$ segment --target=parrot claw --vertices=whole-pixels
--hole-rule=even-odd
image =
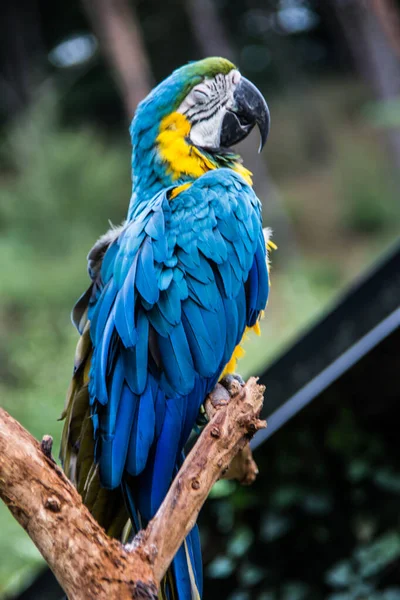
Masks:
[[[239,393],[245,384],[243,378],[237,374],[228,374],[221,379],[216,385],[212,392],[208,396],[205,403],[205,412],[210,420],[218,409],[229,404],[230,400]]]
[[[240,374],[234,373],[232,374],[228,374],[223,377],[219,382],[229,393],[231,396],[237,393],[238,389],[238,383],[241,388],[245,385],[245,381],[243,379]]]
[[[53,439],[50,435],[45,435],[42,440],[41,443],[40,447],[43,454],[55,464],[56,464],[56,462],[53,457],[52,455]]]

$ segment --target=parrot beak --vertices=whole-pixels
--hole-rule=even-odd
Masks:
[[[260,134],[260,142],[259,153],[265,145],[268,136],[270,125],[270,116],[268,106],[260,91],[249,81],[242,76],[233,96],[234,102],[232,109],[229,109],[223,119],[220,138],[220,145],[223,147],[230,147],[236,144],[245,138],[257,123]]]

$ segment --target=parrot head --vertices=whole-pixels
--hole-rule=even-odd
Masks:
[[[230,149],[242,140],[257,126],[260,133],[260,152],[268,136],[270,120],[268,106],[260,91],[238,71],[230,61],[216,56],[185,65],[175,71],[163,81],[139,104],[131,126],[131,133],[133,148],[133,176],[135,189],[151,179],[151,194],[156,190],[157,183],[164,186],[193,180],[208,170],[224,166],[240,165],[240,157]]]

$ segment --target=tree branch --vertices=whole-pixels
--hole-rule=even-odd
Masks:
[[[42,554],[71,600],[118,598],[124,600],[130,598],[156,600],[158,586],[179,547],[193,526],[213,484],[228,468],[233,458],[247,443],[257,430],[265,426],[265,422],[258,419],[262,405],[264,388],[252,377],[243,388],[239,386],[233,392],[229,403],[217,406],[214,414],[185,461],[158,512],[145,531],[139,533],[131,545],[125,547],[116,540],[109,538],[89,513],[75,489],[52,459],[47,438],[41,445],[16,421],[0,408],[0,495],[16,519],[25,529]],[[209,399],[222,395],[219,383]]]

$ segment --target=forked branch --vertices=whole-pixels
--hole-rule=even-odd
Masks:
[[[83,600],[117,598],[122,599],[157,599],[158,586],[177,550],[193,526],[214,482],[227,470],[233,459],[245,446],[257,430],[266,425],[258,418],[262,406],[264,387],[257,384],[256,379],[252,378],[242,387],[238,384],[231,394],[229,403],[216,404],[215,412],[182,466],[158,512],[145,531],[141,532],[130,546],[124,546],[114,539],[109,538],[89,513],[75,489],[52,459],[47,438],[40,444],[16,421],[0,408],[0,495],[16,519],[25,529],[48,563],[70,600]],[[208,400],[211,404],[228,393],[218,384]]]

